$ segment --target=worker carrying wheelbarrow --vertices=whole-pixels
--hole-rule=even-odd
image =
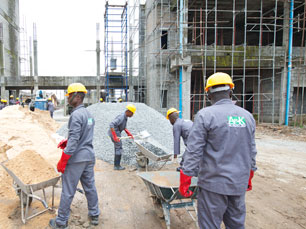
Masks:
[[[134,139],[133,135],[130,132],[126,127],[128,118],[132,117],[135,113],[136,109],[135,105],[131,104],[128,104],[125,111],[117,116],[110,124],[110,128],[108,132],[108,134],[114,144],[115,151],[114,166],[114,170],[124,170],[125,168],[120,165],[121,158],[123,150],[122,146],[122,142],[120,141],[121,133],[124,130],[129,137],[133,139]]]
[[[194,123],[190,120],[184,120],[180,118],[179,117],[179,111],[175,108],[170,108],[167,112],[166,118],[168,119],[173,126],[173,130],[174,150],[174,155],[173,157],[175,161],[180,153],[180,142],[181,136],[183,139],[183,143],[184,141],[185,146],[187,146],[187,141],[190,130],[193,124]],[[180,163],[180,167],[177,168],[178,173],[179,172],[183,164],[184,158],[184,154]]]
[[[219,72],[212,75],[208,78],[205,89],[212,104],[212,106],[201,109],[198,113],[189,135],[183,168],[181,171],[179,192],[184,196],[189,197],[192,193],[188,189],[191,181],[191,177],[196,175],[197,166],[199,165],[198,183],[199,189],[197,196],[198,202],[198,221],[201,229],[212,228],[220,228],[223,220],[226,228],[231,228],[240,229],[244,228],[246,212],[245,203],[245,196],[246,190],[252,190],[252,185],[251,180],[256,170],[256,162],[255,158],[257,153],[255,142],[255,121],[253,117],[249,112],[242,108],[233,104],[231,100],[231,96],[234,85],[231,78],[228,74]]]
[[[79,182],[80,181],[84,190],[88,205],[88,213],[91,225],[98,225],[100,212],[98,204],[98,197],[96,189],[94,175],[95,155],[92,142],[93,138],[95,121],[89,111],[84,107],[83,102],[85,95],[87,91],[84,85],[80,83],[73,83],[68,86],[68,93],[65,95],[68,96],[68,102],[73,108],[68,124],[68,140],[64,140],[57,146],[63,150],[61,158],[57,165],[57,170],[62,173],[62,190],[60,202],[58,210],[58,216],[54,219],[50,220],[49,225],[53,228],[68,228],[68,221],[70,213],[70,207]]]

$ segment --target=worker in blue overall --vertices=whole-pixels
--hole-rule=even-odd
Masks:
[[[125,111],[117,116],[110,124],[110,129],[108,130],[108,134],[114,144],[115,153],[114,162],[114,170],[124,170],[125,168],[120,165],[121,157],[123,152],[122,143],[120,139],[121,135],[121,132],[124,130],[128,136],[132,139],[134,139],[133,135],[130,132],[126,127],[128,118],[132,117],[135,113],[136,109],[135,105],[131,104],[128,104]]]
[[[54,104],[53,106],[52,99],[50,98],[48,98],[47,109],[48,110],[49,110],[51,118],[53,118],[54,108]]]
[[[92,225],[98,225],[100,212],[98,204],[98,197],[95,185],[94,173],[95,155],[92,142],[93,140],[94,128],[95,122],[92,116],[83,104],[83,100],[87,91],[84,85],[80,83],[73,83],[68,86],[68,93],[65,95],[68,96],[68,102],[73,108],[68,124],[68,140],[64,140],[57,146],[63,149],[62,157],[61,158],[57,165],[57,170],[62,173],[62,190],[60,202],[58,210],[58,216],[54,219],[50,220],[49,225],[53,228],[68,228],[68,221],[70,213],[70,207],[77,188],[78,182],[80,181],[84,190],[88,205],[88,216]]]
[[[182,136],[182,138],[185,146],[187,146],[187,141],[190,130],[193,124],[194,123],[190,120],[186,120],[179,118],[179,111],[175,108],[170,108],[167,112],[166,118],[168,119],[173,126],[173,130],[174,150],[174,161],[177,160],[177,157],[180,153],[180,140]],[[181,161],[179,165],[181,166],[177,168],[178,173],[180,171],[182,164],[183,166],[184,157],[184,153]]]
[[[15,102],[14,97],[15,96],[11,95],[8,97],[10,98],[9,101],[9,105],[15,105]]]
[[[183,168],[181,171],[179,192],[184,196],[188,197],[192,195],[192,191],[188,190],[191,182],[191,177],[196,175],[196,169],[199,164],[198,185],[199,189],[197,194],[198,204],[198,221],[201,229],[214,228],[221,228],[222,220],[226,228],[245,229],[245,218],[246,214],[245,201],[245,196],[246,190],[252,190],[251,180],[256,170],[256,166],[255,123],[253,116],[249,112],[242,108],[233,104],[231,100],[231,96],[234,85],[231,78],[228,74],[219,72],[214,74],[208,78],[206,88],[212,106],[201,109],[198,113],[188,138],[187,149],[185,153]]]

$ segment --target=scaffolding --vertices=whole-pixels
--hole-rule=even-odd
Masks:
[[[110,101],[119,98],[125,98],[125,101],[128,101],[128,50],[127,37],[128,31],[127,8],[127,1],[125,5],[110,5],[106,0],[104,19],[105,38],[104,42],[105,62],[105,75],[106,97],[106,101]],[[113,87],[112,84],[114,82],[121,82],[121,87]]]
[[[231,75],[235,84],[233,99],[240,106],[250,111],[255,117],[258,122],[270,122],[275,123],[280,122],[284,108],[287,68],[288,70],[288,32],[290,27],[289,20],[289,5],[288,1],[271,0],[267,1],[259,0],[228,1],[224,0],[195,0],[191,1],[178,0],[147,0],[146,7],[146,37],[145,41],[146,57],[146,75],[147,85],[159,85],[157,90],[154,86],[147,88],[149,100],[151,95],[156,95],[160,92],[159,100],[160,112],[169,107],[178,107],[178,99],[172,101],[170,97],[179,98],[178,70],[171,68],[171,58],[190,56],[192,66],[190,96],[191,119],[203,107],[211,105],[204,91],[205,84],[207,77],[216,72],[222,71]],[[294,2],[293,35],[293,48],[292,63],[295,68],[292,72],[293,76],[291,90],[293,94],[290,99],[292,105],[290,114],[296,124],[299,118],[299,125],[303,125],[305,86],[305,29],[305,2]],[[183,27],[183,41],[179,40],[179,27]],[[180,10],[180,1],[182,1],[184,8]],[[183,48],[183,54],[180,53],[180,44]],[[156,79],[151,79],[153,74]],[[172,95],[168,95],[171,89]]]

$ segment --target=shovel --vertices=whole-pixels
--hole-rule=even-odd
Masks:
[[[134,138],[136,138],[136,137],[141,139],[145,139],[151,136],[150,133],[149,133],[145,130],[140,132],[136,135],[134,135]],[[119,139],[121,140],[122,139],[130,139],[130,137],[128,136],[124,137],[120,137]]]

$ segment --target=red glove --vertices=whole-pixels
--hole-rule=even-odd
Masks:
[[[66,148],[67,143],[67,139],[62,140],[58,145],[57,148],[64,149]]]
[[[248,183],[248,187],[246,191],[248,191],[252,190],[252,179],[254,175],[254,171],[252,170],[250,170],[250,175]]]
[[[128,129],[125,129],[126,134],[132,139],[134,139],[133,135],[130,133]]]
[[[63,150],[61,158],[57,164],[57,168],[58,172],[64,173],[65,171],[66,166],[69,159],[70,159],[71,155],[65,154]]]
[[[188,190],[190,186],[191,182],[191,178],[193,177],[189,176],[188,176],[183,173],[182,168],[180,171],[180,182],[179,191],[182,196],[186,197],[190,197],[193,193],[192,191]]]
[[[115,131],[111,131],[113,138],[114,141],[116,142],[120,142],[120,140],[117,136]]]

